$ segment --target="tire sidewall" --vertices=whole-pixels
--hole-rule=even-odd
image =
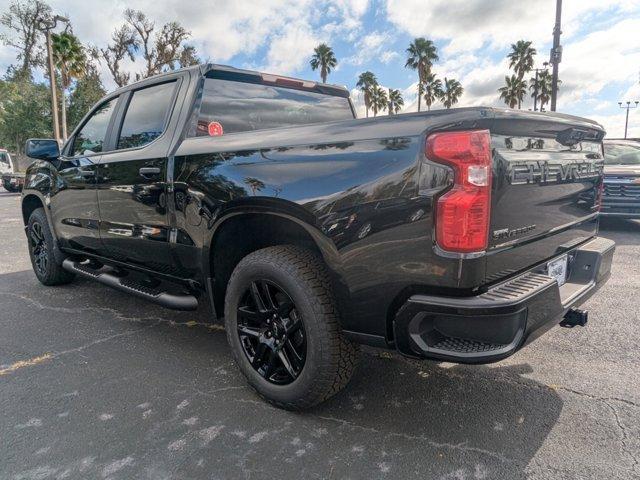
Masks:
[[[239,367],[251,385],[262,395],[268,399],[279,403],[288,404],[295,403],[295,399],[304,397],[313,390],[322,366],[328,362],[329,349],[327,343],[326,333],[322,328],[322,312],[305,286],[305,280],[295,273],[295,269],[263,260],[252,259],[251,262],[241,262],[229,282],[225,304],[225,321],[227,337]],[[276,385],[268,382],[252,367],[244,351],[237,333],[237,307],[250,282],[259,279],[270,280],[279,286],[291,297],[302,320],[306,337],[306,360],[301,374],[292,383],[285,385]]]

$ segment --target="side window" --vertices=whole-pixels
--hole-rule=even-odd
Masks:
[[[107,130],[109,123],[117,102],[117,97],[103,104],[94,111],[92,115],[75,137],[72,150],[70,153],[73,156],[86,154],[99,153],[103,151],[103,147],[106,137]]]
[[[170,108],[176,81],[157,85],[134,91],[129,102],[120,133],[117,146],[118,150],[143,146],[153,141],[163,133],[168,113]]]

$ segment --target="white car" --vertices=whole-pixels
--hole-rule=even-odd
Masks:
[[[18,173],[14,167],[14,164],[8,151],[0,149],[0,174],[2,181],[2,185],[8,192],[17,192],[21,191],[24,184],[24,174]]]

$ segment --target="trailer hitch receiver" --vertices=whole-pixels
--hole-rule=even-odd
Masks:
[[[566,328],[572,328],[576,326],[585,326],[588,321],[588,311],[574,308],[571,308],[565,315],[560,325]]]

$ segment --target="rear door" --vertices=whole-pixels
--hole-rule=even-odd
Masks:
[[[602,181],[603,160],[602,139],[605,133],[598,125],[579,118],[559,115],[544,115],[521,112],[497,112],[491,131],[494,169],[489,247],[487,258],[487,280],[496,279],[541,262],[572,248],[596,234],[598,227],[597,193]]]
[[[175,76],[169,79],[148,83],[126,93],[120,110],[112,141],[114,149],[101,157],[97,185],[100,214],[100,236],[110,258],[162,271],[170,265],[169,250],[170,230],[167,207],[167,172],[168,156],[172,140],[169,125],[183,77]]]

